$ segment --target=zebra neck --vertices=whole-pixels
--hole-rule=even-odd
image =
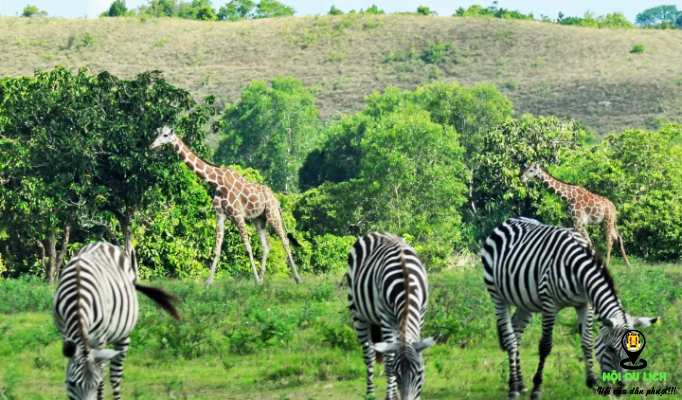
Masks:
[[[607,318],[615,318],[624,317],[624,311],[611,282],[604,278],[603,273],[597,265],[592,265],[592,271],[583,274],[583,287],[585,288],[594,312],[600,319]]]

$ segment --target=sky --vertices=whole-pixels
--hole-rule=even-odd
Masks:
[[[623,12],[628,19],[634,22],[636,15],[643,10],[663,4],[675,5],[682,10],[682,0],[566,0],[498,0],[498,6],[527,13],[532,12],[537,19],[542,13],[555,20],[560,10],[567,16],[581,16],[588,10],[600,15],[617,11]],[[473,4],[479,4],[485,7],[491,4],[493,0],[314,0],[284,0],[280,2],[294,7],[297,16],[320,14],[326,14],[332,5],[344,11],[370,7],[373,3],[388,13],[398,11],[415,11],[419,5],[427,6],[442,16],[448,16],[454,13],[457,8],[462,7],[466,8]],[[26,5],[30,4],[48,12],[49,16],[69,18],[94,18],[107,9],[113,0],[0,0],[0,15],[13,16],[20,14]],[[126,0],[127,8],[134,8],[149,2],[146,0]],[[212,0],[213,6],[217,9],[230,0]]]

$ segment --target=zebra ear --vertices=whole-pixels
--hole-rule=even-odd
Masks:
[[[422,341],[414,343],[414,347],[417,352],[421,352],[433,346],[436,342],[435,338],[430,337]]]
[[[603,318],[601,321],[602,325],[605,327],[609,328],[613,328],[617,325],[617,321],[618,322],[616,318]]]
[[[93,352],[94,354],[94,358],[97,363],[107,361],[116,356],[122,352],[111,349],[103,349],[101,350],[94,350]]]
[[[646,328],[656,323],[660,320],[659,317],[652,318],[648,317],[634,317],[633,320],[633,327],[638,328],[638,327],[645,328]]]
[[[374,346],[375,351],[383,354],[384,353],[389,353],[397,351],[401,343],[397,342],[389,343],[385,342],[381,342],[379,343],[375,343]]]

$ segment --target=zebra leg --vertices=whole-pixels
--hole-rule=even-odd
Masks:
[[[391,352],[387,352],[383,354],[385,370],[387,378],[387,385],[386,400],[398,400],[396,377],[393,368],[393,361],[396,353]],[[391,328],[389,328],[385,325],[382,325],[382,332],[384,343],[392,343],[396,341],[396,338]]]
[[[597,385],[597,380],[593,371],[593,342],[592,333],[593,315],[591,307],[588,304],[584,306],[576,308],[581,339],[581,347],[584,355],[586,368],[586,383],[589,388],[595,388]]]
[[[544,366],[547,357],[550,353],[552,348],[552,340],[553,328],[556,316],[556,312],[552,311],[553,312],[542,312],[542,336],[539,347],[540,358],[538,368],[533,380],[534,386],[532,391],[531,398],[533,400],[541,398],[541,387],[543,378],[542,378]]]
[[[531,320],[533,315],[531,312],[518,308],[517,308],[512,318],[512,324],[517,343],[517,348],[518,348],[516,361],[517,369],[517,376],[516,380],[518,384],[519,393],[526,393],[528,389],[524,387],[520,364],[520,355],[519,357],[521,343],[524,331],[527,325]]]
[[[113,396],[114,400],[120,400],[120,386],[123,370],[123,362],[126,356],[130,342],[129,336],[128,337],[114,344],[114,349],[121,352],[110,360],[110,382],[112,386]]]
[[[519,385],[517,380],[519,375],[518,370],[518,345],[512,324],[510,314],[510,305],[495,302],[495,309],[499,341],[502,348],[507,351],[509,359],[510,370],[509,377],[509,399],[515,399],[519,397]]]
[[[375,352],[371,338],[371,325],[367,323],[357,320],[355,320],[354,325],[358,338],[362,346],[363,352],[363,359],[367,368],[367,389],[366,394],[369,396],[374,394],[374,387],[373,383],[374,375],[374,369],[376,358]]]
[[[97,400],[103,400],[104,382],[104,380],[102,380],[99,385],[98,388]],[[102,366],[102,368],[103,370],[105,366]]]

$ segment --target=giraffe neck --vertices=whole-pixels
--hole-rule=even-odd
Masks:
[[[541,170],[542,174],[541,179],[543,184],[550,192],[554,193],[563,199],[568,201],[572,200],[571,193],[571,186],[559,181],[544,170]]]
[[[216,189],[219,185],[217,180],[219,173],[219,169],[203,160],[192,151],[177,135],[173,144],[177,154],[180,158],[199,178],[208,183]],[[224,174],[228,176],[232,174]]]

